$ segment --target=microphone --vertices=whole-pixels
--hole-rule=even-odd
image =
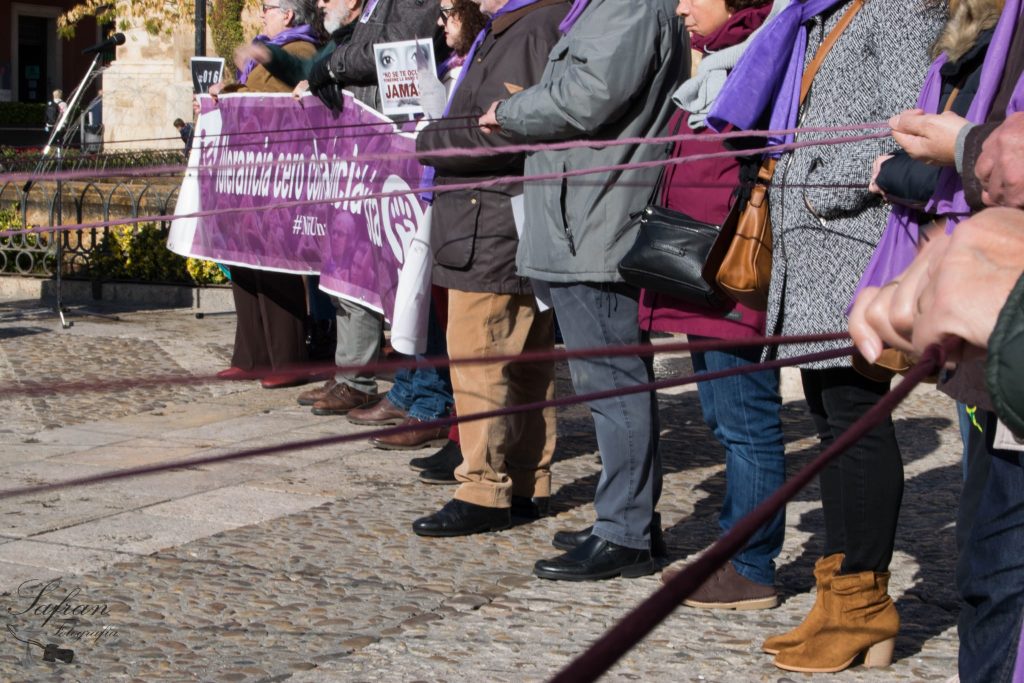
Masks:
[[[97,44],[82,50],[82,54],[89,54],[99,52],[115,46],[122,45],[126,42],[126,36],[122,33],[119,32],[114,34],[107,39]]]

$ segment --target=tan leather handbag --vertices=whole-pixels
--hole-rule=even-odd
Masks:
[[[734,235],[716,277],[717,284],[725,293],[738,302],[752,309],[762,311],[767,308],[772,259],[772,232],[767,193],[776,168],[776,159],[767,158],[762,164],[746,205],[739,212]],[[863,5],[863,0],[854,0],[836,26],[830,31],[805,71],[801,84],[800,104],[805,100],[815,76],[829,51]]]
[[[716,277],[719,287],[731,298],[752,309],[761,311],[766,310],[772,262],[772,235],[767,192],[776,164],[776,159],[768,159],[762,165],[745,207],[738,211],[734,235]]]

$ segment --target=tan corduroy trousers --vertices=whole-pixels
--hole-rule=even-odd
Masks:
[[[454,473],[460,485],[454,498],[477,505],[501,508],[510,507],[512,495],[527,497],[549,496],[551,487],[550,465],[556,438],[554,407],[496,418],[460,423],[459,428],[463,462]],[[533,351],[550,350],[553,346],[553,315],[551,311],[539,313],[533,295],[512,295],[449,290],[448,353],[451,358],[501,356]],[[513,405],[549,400],[554,396],[554,364],[550,362],[455,365],[450,369],[457,415],[463,416]]]

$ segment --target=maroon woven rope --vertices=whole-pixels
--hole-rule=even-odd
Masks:
[[[745,546],[754,533],[820,473],[829,462],[841,454],[889,416],[914,388],[924,379],[943,366],[951,340],[943,346],[933,345],[927,349],[918,363],[906,373],[902,382],[892,389],[823,452],[753,510],[677,575],[635,608],[552,679],[550,683],[584,683],[595,681],[655,628],[720,567]]]
[[[518,175],[497,177],[472,181],[365,194],[358,197],[362,201],[410,195],[426,192],[437,193],[489,188],[503,185],[557,180],[606,173],[671,166],[706,160],[754,155],[781,153],[807,147],[836,143],[829,140],[805,140],[751,149],[705,153],[640,162],[618,164],[529,175]],[[26,234],[53,233],[152,222],[164,222],[182,218],[198,218],[247,212],[261,212],[344,201],[346,196],[328,198],[295,200],[244,208],[235,207],[197,211],[179,216],[162,214],[57,226],[43,226],[34,228],[0,231],[0,238]],[[890,136],[891,130],[878,133],[844,137],[839,140],[846,143],[877,139]]]
[[[283,444],[248,449],[237,452],[131,468],[40,485],[14,488],[0,491],[0,499],[44,493],[61,489],[89,485],[176,469],[193,467],[275,454],[305,448],[313,448],[399,434],[411,431],[486,419],[552,407],[557,407],[679,386],[770,369],[815,362],[847,356],[854,352],[853,346],[840,349],[820,352],[715,372],[669,379],[628,387],[563,397],[551,400],[505,407],[473,414],[448,417],[428,422],[397,426],[353,434],[331,436],[290,442]]]
[[[494,147],[456,148],[417,152],[398,152],[366,153],[355,156],[337,156],[332,160],[357,161],[389,161],[393,160],[489,156],[497,154],[516,154],[543,151],[563,151],[582,147],[600,149],[620,146],[669,144],[693,137],[690,133],[655,137],[640,137],[606,140],[573,140],[557,142],[511,144]],[[25,172],[0,173],[0,182],[7,181],[18,182],[28,180],[41,181],[85,179],[93,180],[105,177],[144,177],[182,172],[188,168],[187,163],[128,169],[113,169],[98,171],[90,169],[70,170],[41,174]],[[812,133],[844,133],[883,129],[882,137],[890,135],[888,121],[878,121],[859,124],[832,126],[803,127],[773,130],[728,131],[721,133],[709,133],[700,137],[703,142],[723,141],[737,139],[763,138]],[[293,129],[267,130],[256,133],[234,132],[217,134],[209,137],[240,136],[259,137],[282,132],[308,130],[314,133],[319,127],[307,129]],[[817,145],[841,144],[851,141],[859,141],[857,136],[837,136],[813,141]],[[246,168],[253,164],[203,165],[203,171]],[[475,129],[480,126],[475,125],[435,129],[440,131],[447,130]],[[252,141],[231,143],[228,147],[254,146]],[[393,125],[386,122],[368,124],[355,124],[378,127]],[[740,151],[740,156],[758,152],[752,151]],[[305,161],[293,161],[285,164],[308,163]],[[276,140],[276,142],[295,142],[292,140]],[[477,117],[456,117],[460,119]]]
[[[446,357],[385,361],[364,365],[336,365],[332,363],[309,364],[289,371],[254,371],[244,374],[239,378],[255,380],[269,377],[293,379],[308,378],[329,372],[334,373],[367,372],[377,374],[405,369],[442,368],[457,365],[476,365],[498,363],[546,362],[574,359],[631,355],[646,356],[687,351],[714,351],[733,348],[838,341],[849,339],[847,332],[821,334],[761,337],[736,340],[716,340],[667,344],[642,344],[572,350],[549,350],[519,354],[450,359]],[[0,384],[0,395],[8,398],[18,396],[37,396],[71,392],[90,392],[123,390],[143,387],[195,385],[226,381],[214,375],[160,375],[149,377],[120,379],[107,381],[60,382],[41,384],[20,382]]]

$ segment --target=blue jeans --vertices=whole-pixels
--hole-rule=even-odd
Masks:
[[[424,421],[428,421],[447,416],[454,402],[448,368],[419,368],[401,370],[396,373],[392,389],[388,392],[387,397],[391,403],[407,412],[409,416]],[[431,303],[428,321],[427,341],[425,355],[416,355],[417,360],[422,360],[428,357],[443,357],[447,355],[445,332],[439,328],[432,302]]]
[[[720,526],[724,534],[785,482],[785,453],[780,415],[781,401],[778,370],[765,370],[757,372],[698,383],[698,390],[705,422],[725,449],[726,459],[726,492],[719,518]],[[781,552],[785,528],[785,512],[783,508],[754,535],[732,561],[738,573],[757,584],[773,585],[775,573],[774,559]],[[761,355],[760,346],[723,351],[695,352],[691,354],[695,374],[715,372],[758,363]],[[704,338],[688,335],[689,341],[698,341]]]
[[[991,445],[996,423],[994,414],[979,409],[977,417],[985,432],[971,429],[968,443],[968,476],[962,491],[957,523],[957,541],[959,556],[956,571],[956,583],[964,603],[958,619],[960,682],[997,683],[1012,680],[1024,607],[1024,465],[1021,453],[995,450]]]
[[[656,395],[653,390],[587,402],[593,419],[603,469],[595,493],[596,520],[592,534],[618,545],[639,549],[651,547],[649,529],[662,486],[662,470],[658,447],[659,426]],[[570,350],[638,344],[647,339],[638,325],[638,289],[626,285],[603,283],[550,284],[555,313],[560,322],[566,349]],[[652,357],[616,356],[569,360],[569,367],[576,394],[631,387],[654,381]]]
[[[971,432],[975,431],[979,433],[983,433],[980,424],[981,417],[977,412],[978,408],[975,406],[968,406],[961,402],[957,401],[956,406],[959,430],[963,444],[963,454],[962,459],[963,479],[967,479],[969,468],[969,444]]]

